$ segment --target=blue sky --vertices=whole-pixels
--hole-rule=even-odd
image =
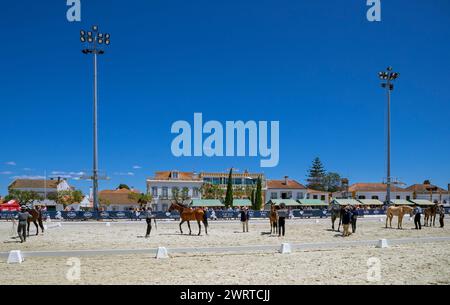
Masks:
[[[100,189],[115,188],[121,181],[144,191],[146,178],[157,170],[222,171],[230,167],[264,173],[270,178],[280,178],[286,175],[303,182],[312,159],[319,155],[328,171],[336,171],[354,182],[380,182],[385,176],[385,124],[386,106],[385,93],[380,87],[377,72],[391,65],[401,74],[392,96],[392,176],[408,184],[419,183],[426,179],[445,188],[450,181],[450,17],[449,0],[415,1],[382,1],[382,22],[367,22],[365,0],[278,1],[218,0],[168,1],[82,1],[82,21],[69,23],[66,18],[66,0],[53,1],[8,1],[0,6],[0,29],[2,44],[0,51],[0,96],[2,124],[0,162],[0,194],[5,194],[7,186],[15,176],[40,176],[54,172],[88,172],[92,166],[92,58],[80,53],[79,30],[97,23],[102,31],[111,33],[111,44],[99,62],[99,166],[112,180],[100,182]],[[194,112],[202,112],[204,120],[280,121],[280,162],[276,168],[259,168],[259,157],[176,158],[171,154],[170,145],[174,135],[170,133],[171,124],[179,119],[192,122]],[[71,181],[85,192],[89,187],[89,181]]]

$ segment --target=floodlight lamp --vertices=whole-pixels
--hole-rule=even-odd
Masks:
[[[106,39],[105,42],[106,45],[109,45],[110,44],[110,40],[108,39]]]
[[[101,38],[100,38],[96,41],[100,44],[104,43],[103,42],[103,39]]]
[[[88,37],[88,42],[91,43],[93,42],[93,38],[91,37],[92,36]]]
[[[80,36],[84,36],[86,34],[84,30],[80,30]]]
[[[109,39],[110,38],[110,34],[108,33],[106,33],[105,36],[105,38]]]
[[[92,29],[94,32],[98,31],[98,26],[97,25],[93,25],[92,28]]]
[[[87,32],[88,36],[92,36],[92,32],[90,31]]]
[[[85,36],[81,36],[80,39],[81,42],[85,42],[86,40]]]

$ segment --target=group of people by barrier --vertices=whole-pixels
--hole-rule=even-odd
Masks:
[[[107,219],[118,219],[141,220],[145,219],[146,217],[144,212],[136,213],[133,211],[104,211],[100,212],[92,211],[43,211],[42,215],[44,219],[50,218],[60,220],[84,220]],[[331,211],[327,209],[319,210],[321,209],[306,210],[288,209],[288,218],[326,218],[331,216]],[[206,210],[208,219],[240,219],[240,210],[234,211],[208,209]],[[153,211],[152,214],[156,219],[179,219],[181,215],[176,211],[167,212],[159,211]],[[375,209],[367,210],[359,209],[357,212],[359,217],[383,215],[386,213],[384,209]],[[256,211],[248,209],[248,214],[250,218],[269,218],[271,212],[266,210]],[[18,212],[3,211],[5,212],[0,212],[0,219],[7,220],[15,216]],[[450,214],[450,208],[445,208],[445,213]]]

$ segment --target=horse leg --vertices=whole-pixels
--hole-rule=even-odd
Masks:
[[[36,227],[36,235],[40,234],[39,233],[39,228],[38,224],[36,220],[33,221],[33,222]]]
[[[386,218],[386,224],[385,228],[389,227],[388,226],[389,215],[387,215]]]
[[[181,234],[183,234],[182,227],[181,226],[185,221],[186,220],[182,220],[179,224]]]
[[[38,222],[42,232],[43,235],[44,232],[44,228],[43,224],[42,219],[39,219]]]
[[[400,216],[399,214],[398,221],[398,229],[402,229],[402,223],[403,215]]]
[[[188,220],[187,222],[189,230],[189,235],[191,235],[192,231],[191,233],[190,221]]]
[[[198,235],[201,235],[201,225],[199,220],[197,220],[198,226],[199,227],[199,231]]]
[[[31,222],[27,222],[27,237],[29,237],[30,223]]]

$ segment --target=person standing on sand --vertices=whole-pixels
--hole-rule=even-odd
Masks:
[[[152,227],[151,222],[153,217],[152,214],[152,209],[149,207],[148,207],[145,212],[146,222],[147,224],[147,228],[145,238],[147,238],[151,235],[150,234]]]
[[[27,233],[26,234],[27,220],[30,218],[32,218],[32,215],[27,212],[26,207],[27,206],[23,205],[21,207],[20,213],[19,211],[15,218],[19,220],[17,232],[22,243],[26,241]]]
[[[355,206],[353,206],[351,219],[352,233],[355,233],[356,231],[356,225],[358,214],[358,208],[355,204]]]
[[[278,228],[279,238],[281,235],[285,236],[285,220],[288,216],[288,212],[284,203],[282,203],[280,204],[280,208],[277,212],[278,224]]]
[[[240,213],[240,219],[243,226],[243,232],[248,232],[248,228],[249,214],[248,209],[246,207],[242,207]]]
[[[444,206],[441,205],[439,208],[438,212],[439,214],[439,218],[440,228],[443,228],[444,226],[445,209]]]
[[[421,229],[421,219],[422,209],[417,205],[419,204],[414,204],[414,216],[415,214],[414,220],[415,228],[417,229]]]
[[[349,208],[348,206],[344,208],[343,219],[342,217],[343,231],[343,237],[349,236],[351,234],[349,231],[349,227],[351,220],[351,213]]]

